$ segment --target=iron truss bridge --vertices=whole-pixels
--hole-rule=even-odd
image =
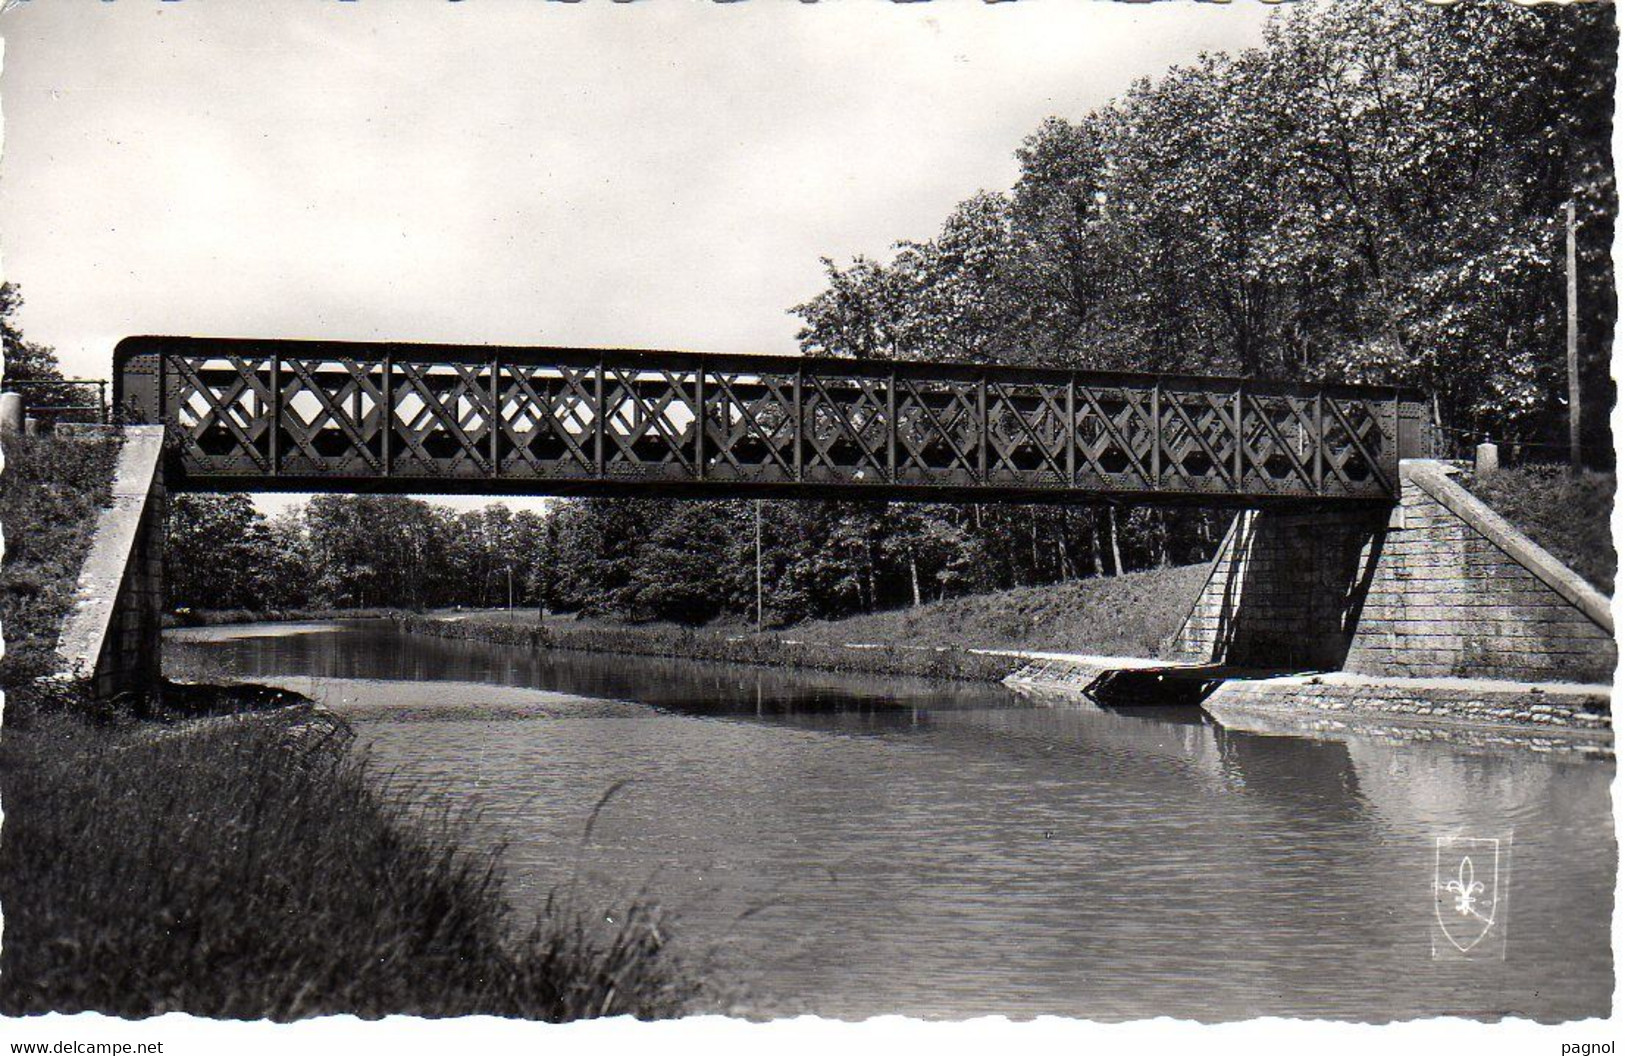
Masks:
[[[137,337],[122,341],[115,354],[115,402],[125,421],[167,425],[173,451],[169,481],[177,489],[794,498],[1050,502],[1120,501],[1230,505],[1392,503],[1400,458],[1421,454],[1423,403],[1419,393],[1394,388],[925,363],[635,351]]]

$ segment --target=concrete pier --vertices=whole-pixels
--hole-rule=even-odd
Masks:
[[[112,486],[112,504],[102,512],[76,587],[74,603],[57,644],[66,677],[85,680],[96,697],[105,698],[128,694],[141,698],[160,684],[165,494],[163,471],[164,428],[160,426],[127,427]]]

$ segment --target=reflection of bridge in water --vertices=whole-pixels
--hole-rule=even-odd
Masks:
[[[1398,491],[1398,459],[1420,454],[1422,405],[1419,394],[1393,388],[987,366],[654,352],[142,337],[122,341],[115,357],[115,402],[129,421],[166,424],[178,451],[167,484],[185,490],[260,490],[729,496],[1051,502],[1102,500],[1242,506],[1392,503]]]

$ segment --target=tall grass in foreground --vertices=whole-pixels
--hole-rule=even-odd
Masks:
[[[0,887],[5,929],[0,955],[0,1012],[10,1015],[88,1010],[133,1017],[180,1011],[209,1017],[289,1019],[326,1013],[448,1015],[483,1013],[554,1020],[627,1013],[646,1018],[678,1015],[699,995],[665,946],[656,910],[634,908],[611,934],[565,902],[552,901],[532,925],[518,920],[501,892],[500,849],[481,854],[464,849],[464,820],[425,809],[419,799],[375,776],[351,749],[348,727],[303,708],[249,717],[208,720],[190,727],[98,727],[65,715],[35,715],[0,736],[0,787],[6,818],[0,834]]]

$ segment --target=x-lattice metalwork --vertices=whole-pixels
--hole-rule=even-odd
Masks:
[[[1422,401],[1418,393],[1394,388],[963,365],[635,351],[143,337],[126,339],[115,353],[115,403],[126,420],[167,425],[176,451],[170,483],[181,489],[811,497],[1078,502],[1102,499],[1230,505],[1393,501],[1400,458],[1421,453]]]

